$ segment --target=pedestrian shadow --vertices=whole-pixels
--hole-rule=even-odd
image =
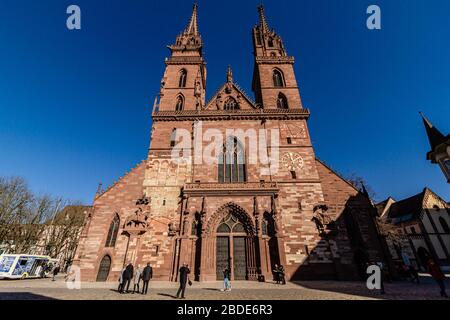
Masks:
[[[120,291],[116,289],[111,289],[109,290],[117,293],[120,293]]]
[[[203,290],[215,291],[219,291],[220,293],[221,289],[213,288],[203,288]]]
[[[158,293],[159,296],[172,297],[170,298],[176,299],[178,298],[174,295],[163,293]]]

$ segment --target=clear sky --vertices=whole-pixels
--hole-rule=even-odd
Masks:
[[[192,1],[104,0],[3,1],[0,13],[0,175],[25,177],[35,192],[52,194],[90,204],[100,181],[107,186],[137,163],[146,158],[151,124],[150,114],[153,100],[158,91],[164,68],[164,58],[170,53],[166,47],[186,25],[192,9]],[[264,0],[268,22],[282,37],[289,54],[296,57],[295,69],[304,106],[311,110],[309,128],[317,156],[344,174],[354,173],[365,178],[380,200],[390,195],[398,199],[416,194],[427,186],[450,201],[450,188],[439,168],[424,159],[429,147],[418,111],[422,111],[446,135],[450,130],[450,0],[322,0],[278,1]],[[207,97],[211,96],[224,81],[227,64],[231,64],[235,81],[251,95],[252,64],[251,29],[258,17],[256,8],[260,1],[234,0],[223,1],[199,0],[199,27],[204,41],[208,72]],[[71,4],[79,4],[82,14],[82,30],[70,32],[66,27],[66,7]],[[371,4],[380,5],[382,14],[382,30],[371,31],[366,28],[366,8]]]

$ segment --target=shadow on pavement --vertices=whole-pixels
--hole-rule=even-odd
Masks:
[[[0,300],[59,300],[54,298],[41,295],[28,292],[3,292],[1,293],[0,294]]]
[[[176,299],[178,298],[174,295],[162,293],[158,293],[158,295],[168,297],[170,297],[174,299]]]

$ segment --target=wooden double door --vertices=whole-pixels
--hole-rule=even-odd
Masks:
[[[245,236],[218,236],[216,242],[217,246],[216,257],[216,262],[217,280],[223,280],[223,271],[226,267],[230,268],[231,272],[231,280],[247,280],[247,264],[246,253]]]
[[[223,280],[223,271],[227,266],[231,271],[231,280],[247,280],[247,262],[248,258],[247,247],[247,236],[244,227],[237,217],[231,214],[224,218],[217,229],[216,248],[216,270],[217,280]]]

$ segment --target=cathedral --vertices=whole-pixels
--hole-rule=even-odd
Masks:
[[[171,55],[165,59],[165,69],[160,86],[160,92],[153,105],[151,139],[147,158],[133,168],[106,190],[99,188],[81,235],[74,263],[81,269],[81,281],[117,281],[125,264],[144,265],[151,263],[155,280],[177,281],[179,267],[184,263],[189,264],[192,279],[198,281],[214,281],[222,278],[223,268],[230,267],[232,280],[272,281],[275,264],[284,265],[287,280],[318,279],[350,280],[363,277],[367,261],[385,261],[375,222],[375,210],[366,192],[360,191],[316,157],[307,126],[310,111],[303,107],[294,70],[294,57],[289,55],[281,37],[269,25],[263,7],[258,7],[259,20],[252,30],[254,62],[252,88],[254,96],[250,96],[234,82],[231,67],[224,76],[224,84],[206,101],[206,64],[203,54],[203,43],[198,24],[198,8],[195,4],[186,28],[169,47]],[[223,141],[215,155],[218,161],[202,161],[195,158],[212,143],[206,134],[212,131],[223,135]],[[241,133],[252,132],[265,143],[256,151],[249,142],[255,135]],[[270,161],[254,161],[254,154],[265,155]]]

